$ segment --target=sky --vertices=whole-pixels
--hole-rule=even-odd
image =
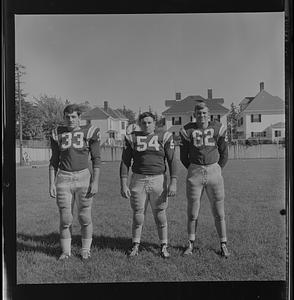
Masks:
[[[111,15],[15,15],[15,40],[16,62],[26,66],[26,73],[23,78],[23,89],[28,95],[28,100],[44,95],[57,97],[75,103],[87,101],[93,106],[103,106],[103,102],[107,100],[111,108],[129,108],[136,112],[149,110],[149,106],[160,115],[166,108],[165,101],[175,99],[175,93],[180,91],[182,98],[192,95],[199,95],[206,98],[208,89],[212,89],[213,97],[224,98],[224,106],[229,108],[232,103],[238,105],[244,97],[254,97],[259,91],[259,82],[264,82],[265,90],[274,96],[278,96],[284,100],[284,13],[222,13],[200,14],[157,14]]]

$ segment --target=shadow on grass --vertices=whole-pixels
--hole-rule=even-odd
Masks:
[[[59,234],[57,232],[53,232],[48,234],[42,235],[33,235],[21,233],[17,233],[17,241],[16,246],[17,252],[25,251],[26,252],[40,252],[45,254],[51,256],[58,258],[60,254]],[[100,236],[93,235],[92,247],[93,247],[99,250],[105,249],[123,251],[125,254],[131,245],[131,239],[124,237],[112,237],[100,235]],[[145,242],[142,242],[141,246],[142,250],[144,250],[153,252],[155,248],[159,247],[157,244]],[[72,247],[81,247],[81,235],[72,235]]]

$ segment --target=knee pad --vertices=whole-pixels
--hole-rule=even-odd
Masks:
[[[188,216],[188,220],[191,221],[195,222],[196,220],[197,222],[198,216],[195,214],[189,214]]]
[[[144,210],[140,210],[138,211],[134,211],[133,216],[133,220],[134,224],[136,224],[138,226],[143,225],[144,221]]]
[[[71,213],[69,212],[62,212],[61,210],[60,215],[60,225],[64,228],[68,228],[72,225],[73,217]]]
[[[155,209],[154,211],[154,215],[155,221],[157,225],[157,226],[162,228],[167,226],[167,222],[166,211],[165,209]]]
[[[79,222],[82,226],[86,226],[91,224],[92,222],[91,214],[91,210],[88,206],[87,209],[81,209],[79,212],[78,216]]]
[[[215,222],[221,222],[225,220],[225,215],[223,214],[217,214],[217,212],[214,216]]]

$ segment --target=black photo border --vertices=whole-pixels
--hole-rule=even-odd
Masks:
[[[269,300],[292,299],[292,289],[290,277],[292,272],[292,227],[292,206],[291,201],[293,180],[292,175],[292,162],[293,78],[293,27],[292,0],[276,0],[272,1],[260,0],[237,1],[229,0],[172,0],[128,1],[110,0],[106,1],[32,0],[4,0],[1,2],[2,8],[2,142],[3,146],[2,173],[2,223],[3,259],[2,272],[5,276],[3,290],[8,299],[60,299],[64,298],[73,299],[87,298],[108,299],[134,298],[171,299],[232,299],[236,300],[249,299],[264,299]],[[14,80],[15,42],[14,15],[39,14],[145,14],[190,13],[237,13],[239,12],[285,12],[285,68],[286,134],[287,138],[286,157],[286,216],[288,243],[287,281],[250,281],[196,282],[144,283],[78,284],[68,284],[16,285],[16,212],[15,153],[15,110],[14,103],[15,87]]]

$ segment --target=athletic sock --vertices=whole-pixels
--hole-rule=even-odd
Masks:
[[[196,235],[194,234],[188,234],[188,239],[191,241],[195,241]]]
[[[60,239],[60,243],[62,251],[62,253],[64,253],[70,255],[71,255],[71,238],[66,238],[68,239]]]
[[[92,238],[88,239],[83,239],[82,237],[82,251],[90,251],[92,240]]]

